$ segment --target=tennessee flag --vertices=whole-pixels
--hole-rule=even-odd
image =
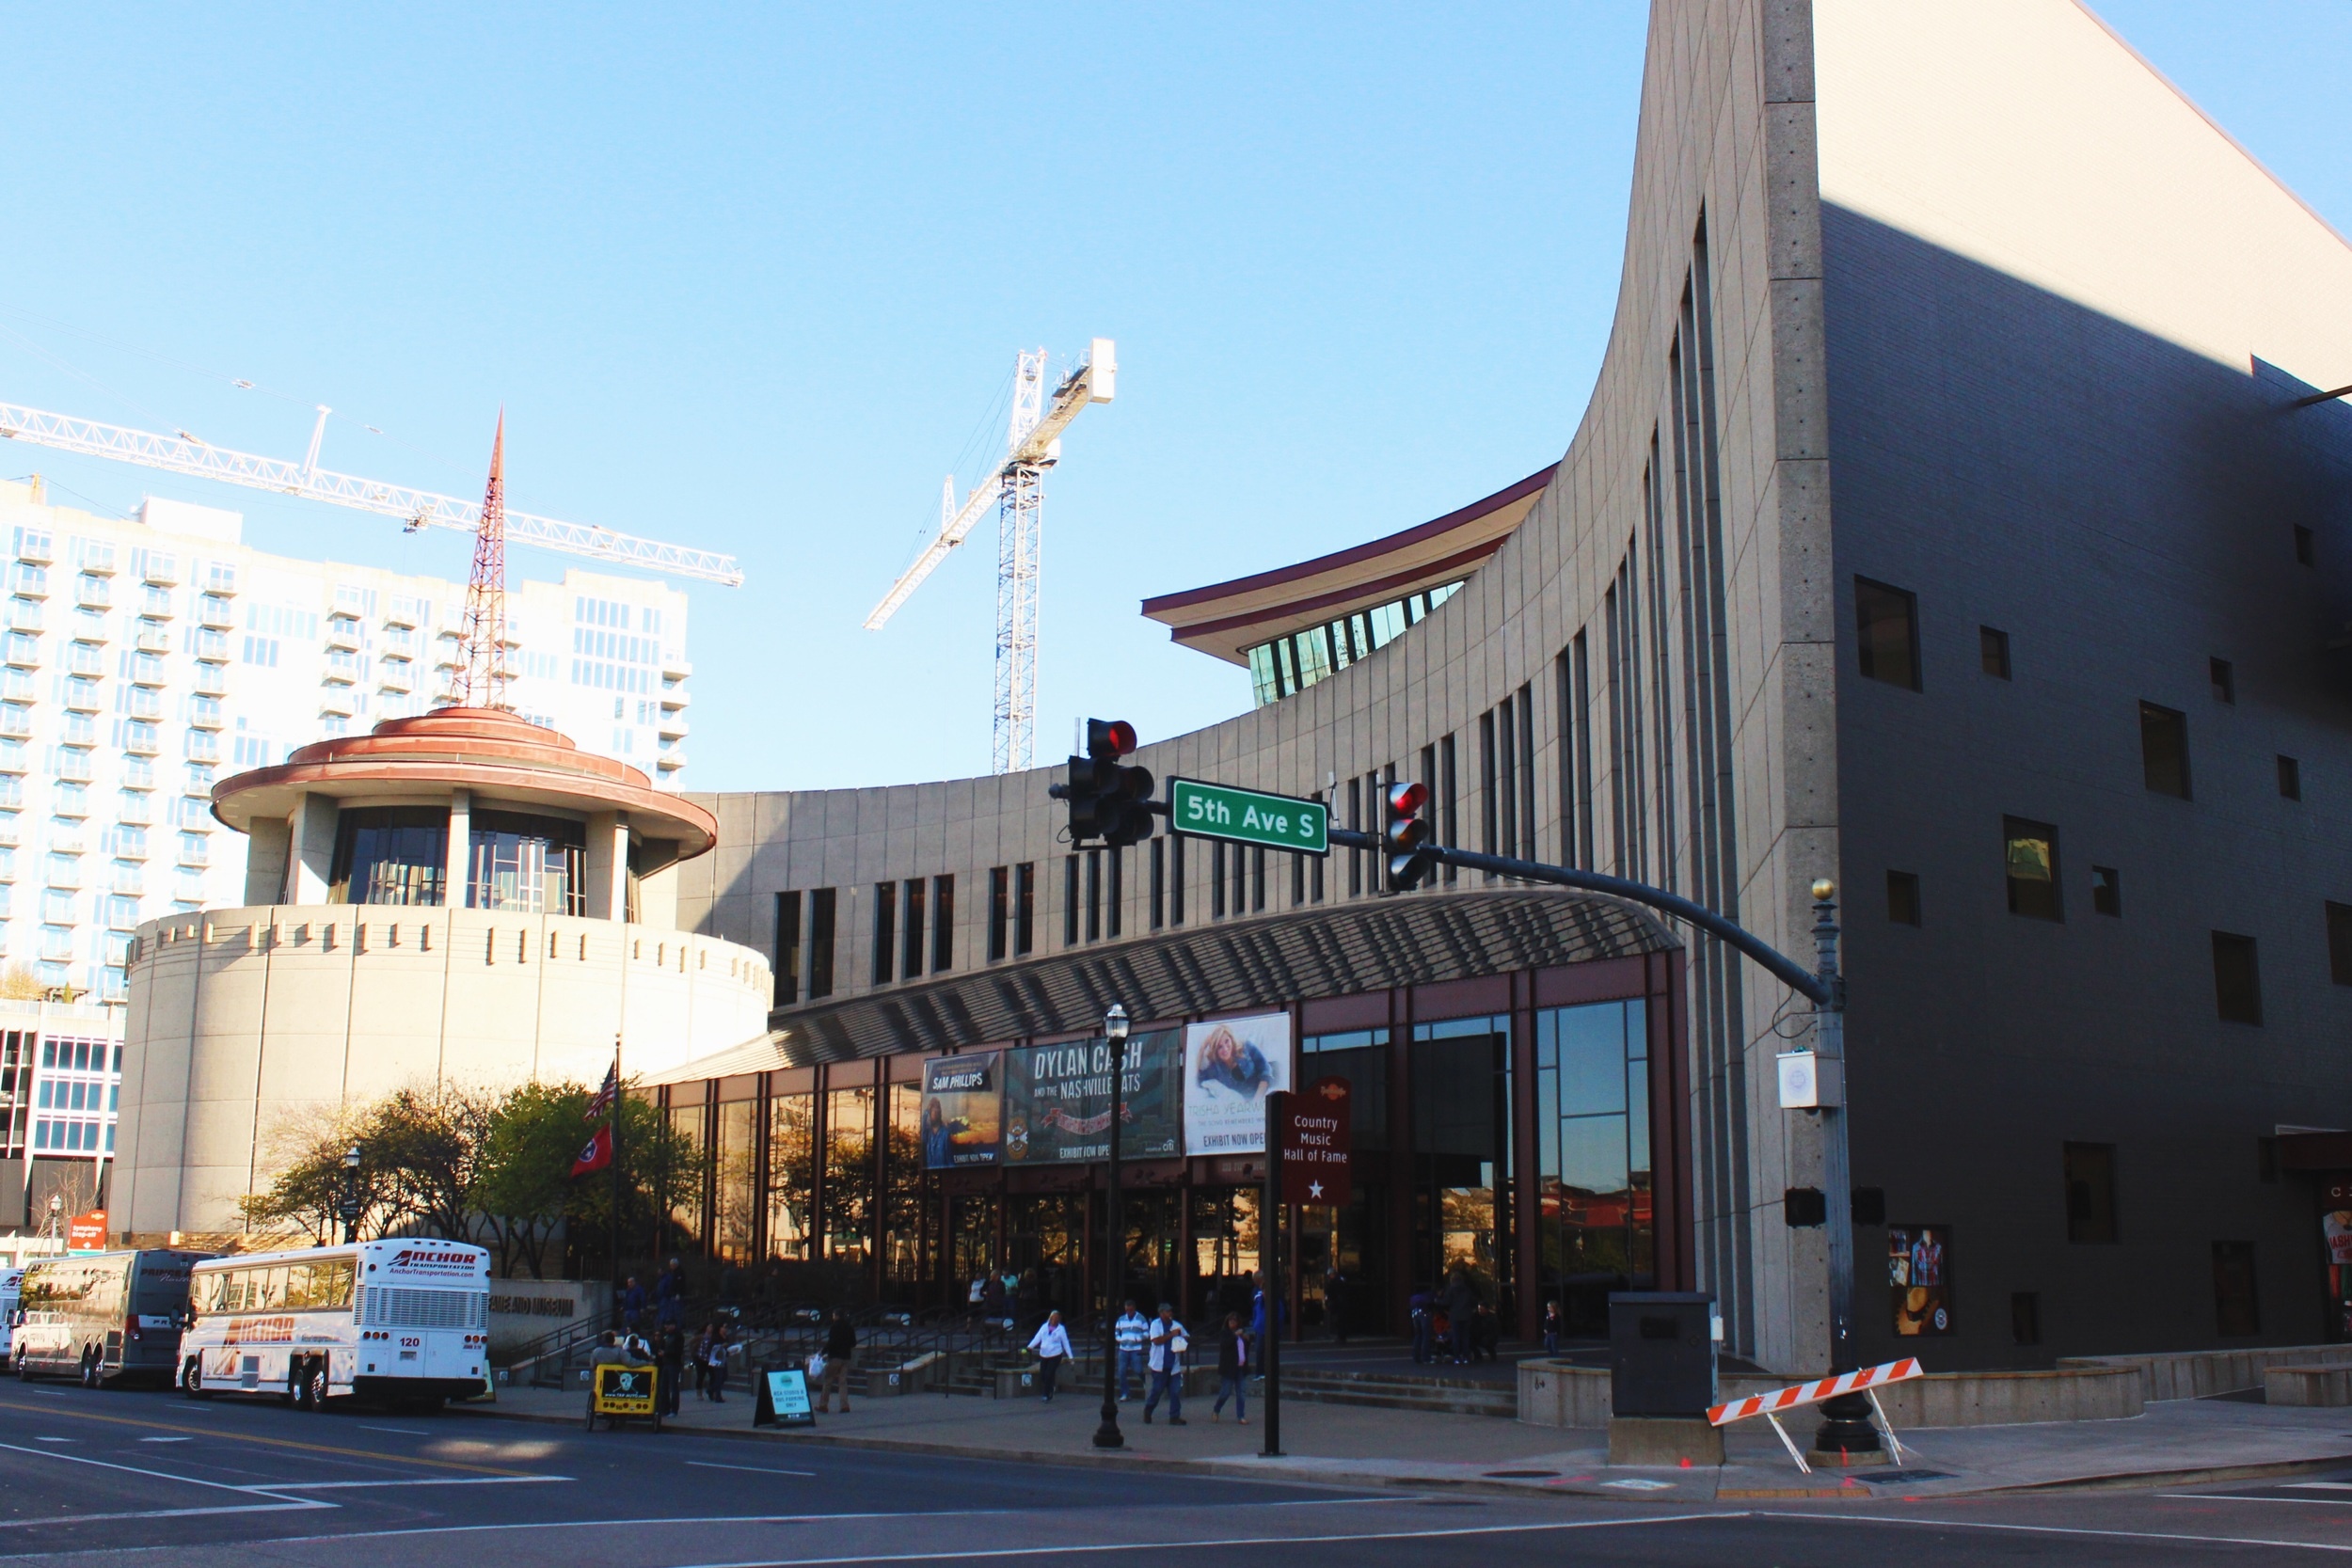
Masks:
[[[570,1175],[576,1177],[607,1167],[611,1163],[612,1154],[612,1131],[609,1126],[597,1131],[582,1148],[572,1167]]]

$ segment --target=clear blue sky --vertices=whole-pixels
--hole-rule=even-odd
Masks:
[[[507,408],[512,505],[735,551],[750,577],[739,591],[693,585],[691,788],[865,784],[986,770],[992,673],[993,521],[877,637],[859,623],[933,524],[943,473],[977,474],[1017,347],[1120,341],[1120,400],[1081,418],[1047,489],[1040,756],[1054,756],[1076,714],[1120,715],[1163,736],[1245,708],[1242,673],[1170,645],[1136,602],[1423,521],[1557,459],[1576,425],[1609,327],[1620,257],[1645,23],[1639,5],[1354,6],[695,8],[43,8],[8,15],[10,229],[0,309],[0,397],[298,457],[315,402],[333,404],[329,466],[469,495],[478,491],[495,411]],[[2109,0],[2101,12],[2342,230],[2352,226],[2341,114],[2352,65],[2352,8],[2333,1]],[[127,510],[147,490],[241,509],[263,547],[464,576],[461,536],[404,537],[391,521],[49,452],[10,451],[0,478],[39,468],[103,511]],[[516,574],[555,575],[566,558],[516,551]]]

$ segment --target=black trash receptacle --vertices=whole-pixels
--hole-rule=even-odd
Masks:
[[[1619,1417],[1673,1418],[1702,1417],[1717,1401],[1712,1295],[1695,1292],[1616,1292],[1609,1297],[1613,1414]]]

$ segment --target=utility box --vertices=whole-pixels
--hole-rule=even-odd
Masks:
[[[1781,1053],[1776,1058],[1780,1107],[1784,1109],[1818,1109],[1840,1107],[1844,1102],[1843,1058],[1824,1056],[1810,1051]]]
[[[1712,1295],[1697,1292],[1616,1292],[1609,1298],[1613,1414],[1617,1417],[1702,1418],[1717,1401]]]

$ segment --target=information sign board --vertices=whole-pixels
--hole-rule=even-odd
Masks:
[[[1327,1076],[1298,1092],[1284,1096],[1279,1116],[1279,1164],[1284,1204],[1344,1206],[1352,1200],[1352,1136],[1351,1085],[1343,1077]]]
[[[1328,807],[1321,802],[1184,779],[1172,779],[1168,787],[1169,822],[1173,832],[1317,855],[1328,854]]]
[[[804,1370],[798,1368],[768,1369],[759,1377],[753,1422],[754,1426],[812,1426],[816,1424]]]

